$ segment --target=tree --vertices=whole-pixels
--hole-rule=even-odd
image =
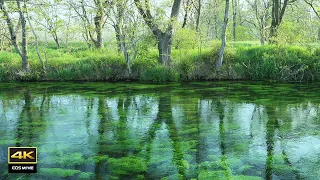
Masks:
[[[6,38],[8,33],[6,28],[5,27],[5,21],[2,21],[2,19],[0,19],[0,52],[5,48],[6,44]]]
[[[60,49],[60,42],[58,34],[59,28],[60,30],[63,26],[64,22],[62,18],[60,16],[61,12],[58,11],[62,8],[60,4],[62,2],[58,0],[53,1],[55,2],[41,0],[36,5],[35,3],[35,8],[36,8],[33,12],[37,13],[37,18],[32,19],[37,22],[38,26],[39,25],[47,31],[51,36],[55,42],[58,49],[59,47]]]
[[[284,0],[282,3],[282,0],[272,0],[272,20],[270,30],[269,41],[272,43],[274,43],[277,35],[277,31],[282,21],[287,7],[289,3],[296,1],[297,0],[288,1],[290,0]]]
[[[16,0],[17,11],[19,16],[19,20],[16,26],[17,28],[21,28],[21,36],[22,40],[21,45],[21,49],[20,47],[17,38],[17,31],[14,30],[14,23],[6,7],[5,8],[4,0],[0,0],[0,9],[3,13],[6,22],[10,35],[10,39],[15,49],[19,54],[22,60],[22,67],[23,71],[28,72],[30,71],[28,60],[27,45],[27,27],[26,29],[27,24],[24,12],[21,6],[20,0]]]
[[[226,0],[226,3],[224,17],[224,22],[222,28],[222,43],[219,54],[218,59],[217,66],[218,68],[222,66],[224,52],[226,44],[226,32],[228,21],[229,4],[229,0]]]
[[[183,22],[182,28],[186,28],[185,27],[187,23],[187,19],[188,21],[190,11],[192,6],[191,5],[191,0],[186,0],[186,2],[185,0],[183,4],[184,6],[184,10],[185,12]]]
[[[269,12],[272,4],[271,1],[272,0],[247,0],[245,1],[249,4],[250,10],[250,11],[254,12],[254,18],[255,20],[250,21],[250,19],[248,18],[244,20],[250,24],[254,24],[253,25],[259,32],[260,43],[263,45],[267,39],[267,34],[268,24],[271,17]]]
[[[30,20],[30,16],[28,10],[28,9],[25,2],[24,1],[24,5],[23,7],[26,14],[26,18],[29,24],[31,30],[34,36],[36,45],[36,50],[37,54],[42,66],[43,71],[46,72],[46,67],[44,63],[41,55],[39,49],[39,44],[38,37],[36,33]]]
[[[111,11],[110,19],[115,30],[117,43],[118,47],[118,53],[122,52],[126,61],[129,74],[131,73],[131,65],[136,58],[137,57],[138,49],[138,42],[137,31],[140,25],[141,25],[136,13],[134,12],[133,7],[130,6],[129,0],[117,0],[113,5],[111,9],[110,7]]]
[[[308,4],[319,19],[320,21],[320,12],[317,11],[314,4],[317,3],[313,1],[315,0],[304,0],[304,2]],[[318,27],[318,39],[320,42],[320,27]],[[319,5],[320,3],[320,2],[318,3]]]
[[[206,27],[203,29],[206,29],[206,38],[207,40],[214,39],[218,39],[220,36],[221,32],[219,27],[223,22],[223,17],[221,21],[220,15],[221,16],[223,14],[224,8],[220,0],[210,0],[203,6],[203,10],[201,18],[203,23]]]
[[[144,5],[142,4],[140,0],[134,0],[134,2],[145,22],[151,30],[154,35],[157,39],[158,43],[159,58],[159,62],[164,65],[170,65],[171,61],[171,50],[173,34],[173,29],[174,23],[177,19],[177,15],[178,16],[181,3],[181,0],[174,0],[174,2],[171,11],[170,20],[166,27],[164,31],[163,31],[155,21],[155,18],[151,15],[151,11],[150,4],[149,0],[144,0]]]
[[[233,34],[233,41],[236,41],[236,34],[237,18],[237,4],[238,6],[237,0],[232,0],[232,10],[233,26],[232,32]]]
[[[72,2],[74,1],[69,2],[70,5],[78,15],[79,17],[82,21],[84,30],[85,30],[84,37],[87,42],[91,41],[93,44],[95,48],[99,49],[103,47],[103,29],[105,25],[107,14],[105,10],[106,5],[108,1],[95,0],[91,1],[82,0],[79,2]]]
[[[320,20],[320,14],[316,9],[314,3],[315,3],[314,0],[304,0],[304,2],[308,4],[312,9],[313,11]]]
[[[202,3],[201,5],[201,0],[198,0],[198,3],[196,7],[196,13],[197,11],[196,20],[196,31],[199,31],[200,20],[201,14],[201,7]]]
[[[193,22],[195,26],[191,26],[195,28],[198,33],[200,27],[201,9],[202,5],[202,1],[200,0],[185,0],[183,4],[184,4],[184,15],[182,28],[185,28],[187,24],[188,19],[189,19]]]

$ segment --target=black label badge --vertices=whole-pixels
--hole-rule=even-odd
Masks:
[[[8,150],[8,172],[11,173],[36,173],[37,171],[37,148],[35,147],[9,147]]]

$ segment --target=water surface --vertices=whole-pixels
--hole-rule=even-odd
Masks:
[[[162,85],[154,85],[127,83],[0,83],[0,179],[162,179],[230,179],[235,180],[244,179],[248,180],[263,179],[318,179],[320,175],[320,84],[275,84],[263,82],[203,82]],[[7,148],[11,146],[38,146],[38,174],[7,174]]]

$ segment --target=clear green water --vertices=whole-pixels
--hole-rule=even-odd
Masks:
[[[135,179],[229,179],[233,180],[280,179],[320,179],[320,84],[303,85],[297,84],[274,84],[262,82],[203,82],[193,83],[162,85],[152,85],[128,83],[0,83],[0,179]],[[38,174],[7,174],[7,146],[38,146]]]

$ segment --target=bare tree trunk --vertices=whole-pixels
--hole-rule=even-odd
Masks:
[[[229,4],[229,0],[226,0],[226,3],[224,17],[224,23],[222,29],[222,43],[219,54],[217,65],[217,66],[219,69],[222,65],[224,52],[226,44],[226,32],[228,21]]]
[[[39,48],[38,37],[35,32],[29,17],[29,13],[27,8],[25,0],[24,1],[24,9],[26,12],[26,17],[27,19],[32,32],[35,38],[36,46],[36,50],[37,54],[42,66],[43,71],[46,72],[46,67],[44,63],[41,55],[39,51]]]
[[[103,24],[102,20],[103,21],[104,14],[102,2],[100,0],[96,0],[96,5],[98,9],[96,13],[96,15],[94,19],[95,28],[96,34],[96,38],[97,36],[95,44],[96,48],[100,49],[101,48],[104,46],[103,43],[102,25]]]
[[[128,72],[130,75],[131,73],[131,62],[129,53],[128,53],[126,45],[124,41],[122,41],[121,42],[121,48],[125,58],[127,66]],[[122,39],[124,40],[124,38],[120,38]]]
[[[126,61],[128,72],[130,75],[131,73],[131,62],[130,55],[129,55],[125,41],[125,38],[123,33],[122,30],[119,25],[116,25],[118,29],[117,28],[117,32],[118,30],[117,35],[119,39],[118,42],[122,52],[123,52],[124,57]]]
[[[190,9],[191,9],[190,0],[187,0],[186,3],[184,10],[185,8],[185,15],[184,16],[182,28],[186,28],[184,27],[186,26],[189,13]]]
[[[0,52],[1,52],[4,46],[4,42],[3,37],[0,37]]]
[[[94,20],[94,28],[93,30],[89,28],[91,25],[92,24],[90,20],[89,19],[86,8],[85,7],[85,1],[83,0],[81,0],[80,4],[81,2],[80,8],[82,12],[82,14],[79,10],[79,7],[76,7],[74,4],[70,3],[71,6],[75,11],[81,19],[83,21],[85,32],[86,33],[84,37],[85,38],[89,37],[88,39],[84,39],[86,40],[88,45],[91,44],[87,41],[90,37],[90,39],[95,47],[95,48],[99,49],[103,47],[103,27],[104,25],[103,20],[105,16],[102,2],[100,1],[102,0],[96,0],[94,1],[96,10]]]
[[[217,26],[218,22],[217,24],[218,20],[218,16],[216,13],[214,16],[214,38],[217,39],[218,39],[218,24]]]
[[[67,27],[65,41],[65,46],[68,47],[69,38],[70,28],[71,14],[71,9],[69,9],[68,18],[68,20],[66,26]]]
[[[28,57],[27,48],[27,35],[26,24],[26,20],[21,8],[20,1],[18,0],[16,0],[17,4],[19,10],[18,10],[21,21],[22,35],[22,67],[25,71],[29,71]]]
[[[281,5],[281,0],[272,0],[272,19],[270,31],[270,40],[269,38],[270,43],[274,43],[276,42],[274,38],[277,37],[277,31],[281,23],[287,6],[289,2],[289,0],[284,0],[283,5]]]
[[[20,2],[19,0],[16,0],[17,5],[18,9],[19,16],[21,20],[22,39],[22,48],[21,52],[22,64],[22,68],[24,71],[28,71],[30,70],[28,62],[27,44],[27,35],[26,24],[26,20],[23,12],[22,11],[21,7]]]
[[[60,45],[57,33],[55,32],[51,35],[53,35],[53,38],[56,44],[58,49],[60,48]]]
[[[170,65],[171,61],[171,53],[172,39],[172,35],[165,33],[160,32],[158,36],[158,52],[159,50],[160,63],[166,65]]]
[[[237,18],[237,6],[238,8],[237,0],[232,0],[232,4],[233,16],[233,40],[235,43],[236,39],[236,34]]]
[[[263,18],[266,16],[262,16],[261,18],[261,22],[259,28],[260,26],[260,44],[263,45],[264,45],[266,39],[264,38],[266,38],[265,35],[266,34],[265,31],[266,24],[265,23],[266,20]]]
[[[6,18],[5,19],[9,30],[11,42],[13,45],[15,49],[19,54],[22,60],[22,69],[27,72],[30,70],[28,62],[27,45],[27,35],[26,24],[26,20],[22,11],[19,0],[16,0],[17,5],[18,9],[17,11],[18,11],[21,24],[22,32],[22,50],[20,50],[17,39],[16,35],[16,31],[14,30],[14,26],[8,12],[4,6],[4,0],[0,1],[0,8]],[[20,26],[19,22],[17,27]]]
[[[101,49],[103,46],[102,30],[101,22],[100,20],[102,19],[98,20],[96,20],[95,23],[96,28],[97,40],[96,39],[95,44],[96,48]],[[100,17],[95,18],[97,19]]]
[[[113,26],[115,30],[116,35],[117,45],[118,54],[122,53],[121,52],[121,43],[120,32],[120,28],[118,23],[114,24]]]
[[[260,30],[260,44],[263,45],[264,45],[265,41],[265,37],[264,36],[265,32],[262,30]]]
[[[197,16],[196,23],[196,31],[199,32],[200,17],[201,15],[201,0],[198,0]]]

